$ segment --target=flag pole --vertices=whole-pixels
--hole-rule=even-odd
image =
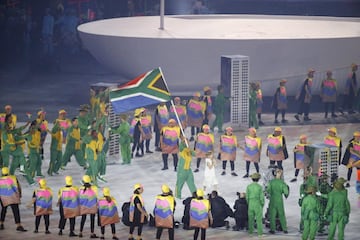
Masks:
[[[178,122],[182,135],[186,138],[186,136],[182,125],[180,120],[174,103],[172,99],[169,101],[171,102],[171,106],[173,107],[177,122]],[[167,89],[169,89],[167,84],[163,73],[161,67],[159,67],[160,72],[162,76]],[[188,143],[189,142],[185,141],[187,147],[189,147]]]
[[[164,30],[164,21],[165,5],[165,0],[160,0],[160,28],[158,29],[163,30]]]

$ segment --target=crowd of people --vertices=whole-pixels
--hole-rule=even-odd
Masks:
[[[161,153],[163,164],[162,171],[169,170],[168,158],[171,153],[177,180],[174,195],[167,185],[162,186],[162,192],[157,198],[154,214],[155,224],[158,228],[156,238],[160,239],[163,227],[169,229],[169,237],[173,238],[175,198],[182,199],[182,189],[185,182],[194,196],[183,203],[189,205],[184,213],[184,225],[188,223],[186,228],[195,229],[194,238],[205,239],[207,227],[229,226],[226,217],[235,217],[236,223],[235,230],[246,229],[253,235],[255,221],[258,235],[263,235],[262,224],[264,202],[266,197],[270,200],[267,215],[271,235],[280,230],[287,234],[287,227],[282,198],[289,195],[288,186],[282,178],[283,161],[289,157],[286,140],[281,127],[275,127],[273,133],[267,136],[266,154],[269,159],[269,166],[274,169],[266,180],[265,190],[258,182],[261,176],[259,166],[262,147],[262,139],[256,135],[257,129],[251,126],[243,141],[238,141],[231,127],[223,128],[222,116],[216,116],[216,121],[212,124],[213,113],[222,113],[217,107],[228,101],[223,94],[222,86],[218,86],[218,95],[213,102],[211,87],[204,87],[204,93],[196,92],[188,102],[184,102],[178,96],[174,100],[174,105],[168,106],[162,102],[156,107],[153,117],[146,108],[136,108],[130,122],[127,114],[120,114],[121,122],[119,126],[108,126],[108,93],[107,89],[91,90],[90,104],[80,106],[78,116],[69,120],[64,109],[59,110],[59,114],[50,131],[44,108],[38,111],[35,119],[28,113],[29,121],[23,126],[17,127],[17,117],[9,104],[4,107],[5,112],[0,115],[1,129],[1,153],[2,175],[0,182],[0,197],[2,205],[0,228],[4,228],[4,223],[7,206],[12,206],[18,231],[25,231],[21,224],[18,205],[21,197],[21,187],[15,175],[17,168],[30,185],[35,185],[35,179],[39,179],[40,190],[36,190],[33,195],[36,219],[34,232],[37,233],[41,216],[45,218],[45,233],[49,233],[49,216],[52,212],[52,191],[46,184],[45,177],[42,173],[42,160],[44,156],[44,143],[47,136],[51,136],[49,167],[47,171],[48,178],[60,172],[74,156],[79,166],[87,171],[83,179],[84,185],[79,188],[73,185],[71,176],[65,176],[65,186],[59,190],[57,204],[60,210],[59,235],[63,235],[66,219],[70,221],[70,236],[78,236],[74,231],[76,216],[82,216],[79,236],[82,236],[87,213],[90,215],[92,237],[97,237],[94,231],[96,213],[97,214],[103,238],[106,225],[111,225],[113,239],[117,239],[114,226],[119,221],[116,202],[111,196],[108,188],[103,188],[103,198],[97,198],[98,181],[106,181],[106,156],[109,140],[108,134],[118,134],[123,164],[130,164],[133,158],[141,158],[145,154],[154,154],[149,147],[155,133],[155,150]],[[330,176],[332,185],[328,184],[326,188],[317,182],[311,170],[307,170],[305,180],[301,188],[299,205],[303,207],[301,228],[305,240],[309,234],[311,239],[320,229],[315,226],[323,226],[330,223],[329,236],[333,235],[336,224],[339,224],[339,240],[349,215],[347,191],[344,187],[346,180],[337,176]],[[232,211],[228,204],[217,194],[217,177],[215,171],[217,159],[222,161],[222,175],[226,175],[226,164],[230,161],[231,175],[236,178],[235,163],[238,147],[244,150],[243,158],[246,162],[246,174],[242,177],[254,180],[244,193],[240,193]],[[352,170],[355,166],[360,172],[360,132],[356,131],[342,155],[342,142],[335,127],[330,127],[323,143],[338,148],[338,162],[348,168],[347,179],[351,179]],[[150,213],[146,212],[141,194],[143,190],[142,184],[136,184],[129,206],[129,239],[133,239],[135,227],[137,227],[137,239],[141,239],[142,227]],[[304,164],[305,147],[308,143],[306,135],[301,135],[299,144],[294,147],[294,160],[295,176],[291,182],[296,181],[300,170],[306,168]],[[204,180],[200,188],[196,187],[193,174],[199,173],[202,160],[205,164]],[[183,132],[185,128],[190,128],[191,135],[188,140]],[[338,211],[338,216],[328,219],[330,211]],[[256,172],[250,175],[250,162],[254,163]],[[214,128],[218,127],[219,139],[215,140]],[[196,158],[195,170],[191,169],[192,157]],[[342,210],[334,201],[344,201]],[[347,180],[346,188],[351,186]],[[306,203],[316,207],[309,208]]]

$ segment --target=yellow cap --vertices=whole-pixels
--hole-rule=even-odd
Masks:
[[[196,193],[197,197],[203,197],[204,195],[204,191],[201,189],[197,189]]]
[[[134,114],[134,116],[138,116],[143,112],[141,108],[137,108],[139,109],[135,109]]]
[[[168,121],[169,125],[171,123],[176,123],[176,120],[174,119],[169,119]]]
[[[360,137],[360,131],[355,131],[353,134],[354,137]]]
[[[232,133],[233,129],[232,127],[226,127],[225,131],[226,130],[227,131],[231,131]]]
[[[308,186],[305,191],[307,193],[315,193],[316,191],[316,187],[314,186]]]
[[[168,185],[164,184],[163,184],[161,188],[162,192],[165,193],[169,193],[170,191],[170,189]]]
[[[2,170],[2,175],[8,175],[9,173],[9,168],[7,167],[3,167]]]
[[[37,115],[39,116],[43,114],[46,114],[46,112],[41,110],[39,111],[38,111]]]
[[[211,90],[212,89],[208,86],[205,86],[203,89],[204,92]]]
[[[134,190],[144,187],[139,183],[138,183],[134,185]]]
[[[202,126],[203,131],[204,130],[206,129],[209,130],[210,129],[209,125],[205,124]]]
[[[84,175],[82,179],[83,183],[90,183],[91,181],[90,176],[86,175]]]
[[[71,176],[66,176],[65,178],[65,182],[67,186],[72,186],[72,181],[73,183],[72,178]]]
[[[282,131],[281,127],[275,127],[274,131],[281,132],[282,132]]]
[[[180,97],[176,97],[175,96],[174,101],[181,101],[181,98]]]
[[[355,63],[352,63],[351,66],[352,67],[356,67],[359,66]]]
[[[334,127],[332,127],[328,129],[329,132],[333,132],[333,133],[337,134],[337,129]]]
[[[252,127],[253,128],[249,128],[249,132],[256,133],[256,129]]]
[[[41,188],[47,187],[46,186],[47,182],[45,182],[47,181],[43,178],[39,180],[39,184]]]
[[[280,83],[286,83],[288,81],[286,79],[282,79],[281,81],[280,79]]]
[[[201,93],[200,92],[196,92],[192,95],[195,97],[200,97],[201,95]]]
[[[300,135],[300,140],[305,139],[307,139],[307,136],[305,134],[301,134],[303,135]]]
[[[314,72],[316,71],[312,68],[309,68],[308,71],[308,73]]]
[[[106,196],[110,197],[110,189],[108,187],[104,187],[103,190],[103,195]]]
[[[64,109],[60,109],[62,110],[59,110],[58,114],[66,114],[67,113]]]

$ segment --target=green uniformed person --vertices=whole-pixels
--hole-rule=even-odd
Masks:
[[[318,229],[320,217],[320,203],[317,197],[315,196],[316,188],[315,186],[310,186],[304,191],[307,195],[303,198],[301,208],[301,218],[303,222],[304,227],[302,235],[302,240],[308,240],[306,239],[314,240]]]
[[[131,151],[130,146],[131,142],[130,129],[130,125],[127,120],[127,115],[125,114],[120,115],[121,122],[118,128],[114,129],[115,128],[111,128],[111,133],[115,133],[119,134],[119,140],[121,152],[122,162],[123,160],[122,164],[130,164],[131,160]]]
[[[260,173],[255,173],[249,176],[253,179],[253,183],[249,184],[246,189],[246,198],[248,205],[248,218],[249,234],[253,234],[254,228],[254,222],[256,219],[257,228],[257,232],[259,236],[262,236],[263,232],[262,217],[263,213],[264,199],[264,192],[262,187],[258,182],[261,177]]]

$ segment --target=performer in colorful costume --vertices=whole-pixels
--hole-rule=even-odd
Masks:
[[[211,128],[212,132],[214,129],[216,125],[218,128],[218,132],[220,132],[220,134],[223,130],[223,123],[224,119],[225,105],[227,101],[227,99],[224,94],[224,89],[222,85],[220,85],[217,87],[218,93],[216,97],[213,105],[213,110],[216,116]]]
[[[196,192],[196,198],[191,199],[190,208],[190,222],[189,226],[195,228],[194,235],[194,240],[197,240],[200,231],[201,229],[201,240],[205,240],[206,238],[206,230],[209,226],[209,222],[211,226],[213,221],[211,213],[211,208],[209,200],[204,198],[204,193],[202,189],[198,189]]]
[[[49,228],[50,222],[50,216],[53,212],[52,208],[53,192],[51,188],[47,186],[46,180],[44,179],[40,179],[39,182],[39,188],[35,190],[32,197],[33,197],[32,202],[34,206],[35,224],[35,228],[34,233],[38,233],[38,230],[41,218],[43,216],[45,224],[45,234],[50,234]]]
[[[22,196],[21,186],[18,180],[15,175],[11,175],[8,167],[4,167],[1,169],[2,175],[0,179],[0,201],[2,209],[1,208],[0,223],[0,230],[4,230],[4,223],[8,206],[10,206],[12,210],[14,217],[15,223],[17,227],[16,230],[23,232],[28,231],[21,225],[21,221],[19,209],[20,200]]]
[[[171,119],[175,119],[179,125],[181,124],[182,128],[185,130],[187,126],[187,111],[186,106],[183,105],[182,106],[180,97],[175,97],[174,100],[174,104],[175,108],[172,106],[170,106],[169,118]],[[176,118],[175,109],[176,111],[180,121],[180,124]]]
[[[130,223],[129,240],[134,240],[133,235],[133,233],[136,226],[138,228],[138,232],[137,240],[141,240],[142,239],[141,234],[142,236],[142,228],[146,217],[148,219],[148,215],[145,209],[144,203],[143,199],[141,195],[142,194],[144,190],[142,185],[140,184],[135,184],[134,187],[134,193],[130,200],[129,217]]]
[[[277,89],[274,95],[274,97],[272,103],[272,108],[275,109],[275,119],[274,123],[277,124],[279,123],[278,119],[278,115],[280,111],[281,112],[282,118],[282,123],[286,123],[287,121],[285,118],[286,111],[287,107],[287,94],[285,85],[287,81],[288,80],[283,79],[280,81],[280,85]]]
[[[304,121],[308,121],[312,120],[309,117],[310,105],[312,97],[312,89],[314,74],[315,70],[313,69],[309,69],[307,75],[307,77],[302,84],[300,91],[296,96],[296,99],[299,103],[298,111],[296,115],[294,116],[297,121],[300,121],[300,117],[303,113],[304,115]]]
[[[338,156],[338,160],[339,166],[341,162],[342,150],[342,142],[341,138],[337,136],[337,129],[334,127],[332,127],[328,129],[328,134],[324,139],[324,144],[335,147],[339,148],[338,149],[339,154]]]
[[[255,128],[249,128],[249,133],[245,138],[245,144],[244,153],[243,157],[246,162],[246,174],[242,177],[245,178],[249,177],[249,175],[250,163],[253,162],[257,173],[259,173],[259,165],[261,153],[262,145],[262,141],[260,137],[257,137]]]
[[[155,223],[156,228],[157,226],[156,236],[156,240],[160,240],[162,233],[163,229],[168,228],[169,240],[174,240],[174,215],[175,207],[176,203],[169,186],[164,184],[161,188],[162,192],[162,194],[156,196],[155,203],[154,213]]]
[[[143,154],[144,150],[144,141],[145,143],[145,152],[148,153],[152,153],[154,152],[150,151],[150,141],[152,138],[152,128],[151,130],[152,124],[152,118],[150,114],[148,114],[146,109],[144,108],[141,114],[141,124],[143,131],[144,135],[143,136],[143,140],[141,146],[141,150]]]
[[[360,131],[355,131],[353,134],[353,138],[350,140],[345,152],[342,160],[342,164],[346,166],[348,169],[347,176],[347,180],[346,187],[350,187],[350,183],[349,182],[351,179],[352,172],[354,167],[355,167],[360,170]]]
[[[335,106],[337,98],[337,81],[333,78],[332,77],[332,71],[328,71],[326,72],[327,78],[322,81],[321,86],[321,92],[320,96],[324,104],[325,112],[325,118],[329,117],[328,116],[328,112],[330,106],[331,113],[331,117],[334,118],[338,116],[335,113]]]
[[[187,105],[188,123],[187,125],[191,127],[191,135],[190,142],[194,140],[195,133],[196,134],[200,133],[200,128],[202,127],[203,121],[205,118],[206,104],[202,101],[200,100],[200,96],[201,96],[200,92],[195,92],[192,99],[190,99]]]
[[[283,169],[282,165],[282,161],[286,160],[288,158],[288,154],[286,145],[285,136],[282,135],[282,129],[279,127],[275,127],[274,132],[273,134],[268,135],[267,140],[268,143],[266,155],[269,157],[271,165],[275,165],[275,161],[277,164],[278,168]]]
[[[60,188],[58,192],[58,199],[57,206],[59,206],[60,219],[59,222],[59,230],[60,228],[58,235],[63,235],[63,231],[66,223],[66,220],[69,219],[70,223],[70,230],[69,237],[78,236],[74,231],[75,229],[75,218],[80,215],[79,194],[78,188],[74,186],[73,185],[72,177],[70,176],[66,176],[65,179],[65,187]]]
[[[108,187],[104,187],[106,188],[103,188],[103,198],[100,198],[98,203],[99,207],[99,215],[101,230],[101,238],[99,239],[104,239],[105,229],[105,225],[110,225],[113,237],[111,239],[116,240],[120,239],[116,236],[116,233],[115,224],[121,221],[118,214],[117,205],[115,198],[110,195],[110,190]]]
[[[178,158],[179,147],[180,129],[178,125],[176,124],[176,120],[172,119],[168,120],[168,125],[163,127],[160,134],[160,145],[162,152],[163,166],[162,170],[167,170],[168,168],[168,158],[169,154],[172,154],[174,164],[174,168],[175,172],[177,170]]]
[[[283,197],[284,195],[286,199],[289,195],[289,187],[284,181],[282,178],[282,171],[281,169],[277,169],[276,173],[276,177],[269,182],[266,189],[267,192],[270,196],[269,210],[270,228],[270,233],[273,234],[275,233],[276,222],[276,218],[278,217],[280,221],[282,231],[285,233],[288,233],[283,201]]]
[[[225,129],[225,134],[220,136],[220,157],[222,161],[222,167],[223,171],[221,175],[225,175],[226,173],[226,166],[228,160],[230,162],[231,170],[231,175],[234,176],[238,176],[235,172],[236,148],[239,146],[235,135],[233,135],[233,130],[230,126]]]
[[[155,121],[154,122],[155,142],[155,145],[156,151],[161,151],[161,147],[159,146],[161,133],[162,128],[168,124],[169,116],[169,112],[167,107],[165,103],[163,102],[157,106],[157,107],[154,114]]]
[[[258,236],[262,236],[263,232],[262,218],[264,202],[265,202],[263,189],[259,183],[258,185],[258,182],[261,176],[259,173],[255,173],[249,176],[252,178],[253,183],[249,184],[246,189],[246,198],[248,205],[248,218],[249,234],[253,234],[254,228],[254,223],[256,217],[257,231]]]
[[[203,95],[202,100],[205,104],[205,108],[204,119],[202,125],[207,124],[209,124],[209,121],[212,115],[213,110],[212,107],[212,100],[211,95],[212,91],[210,87],[209,86],[205,86],[203,89],[204,93],[204,97]]]
[[[79,188],[79,211],[81,216],[81,221],[80,228],[79,237],[83,237],[83,234],[82,234],[84,226],[86,221],[87,215],[90,215],[90,225],[91,233],[90,238],[98,238],[96,234],[94,233],[95,223],[95,215],[97,214],[98,210],[98,189],[95,185],[91,185],[91,179],[89,175],[84,175],[82,179],[83,184],[84,185]]]
[[[210,129],[209,125],[204,124],[202,128],[203,132],[197,134],[196,138],[195,149],[196,157],[197,159],[196,168],[194,172],[198,172],[199,171],[200,163],[202,158],[205,158],[206,153],[211,151],[212,153],[214,150],[214,136],[211,132],[210,134]]]
[[[175,194],[176,198],[182,199],[181,198],[181,192],[185,181],[191,193],[195,192],[196,191],[196,187],[194,183],[194,177],[191,168],[192,157],[195,156],[195,152],[190,149],[188,144],[188,140],[182,136],[182,140],[179,147],[180,151],[179,156],[180,156],[179,161],[177,167],[177,179],[176,183]]]
[[[295,177],[289,182],[296,182],[300,170],[305,168],[304,167],[305,151],[305,146],[308,145],[307,140],[307,136],[303,134],[301,135],[300,136],[300,142],[296,145],[295,146],[293,150],[294,154],[294,159]]]

